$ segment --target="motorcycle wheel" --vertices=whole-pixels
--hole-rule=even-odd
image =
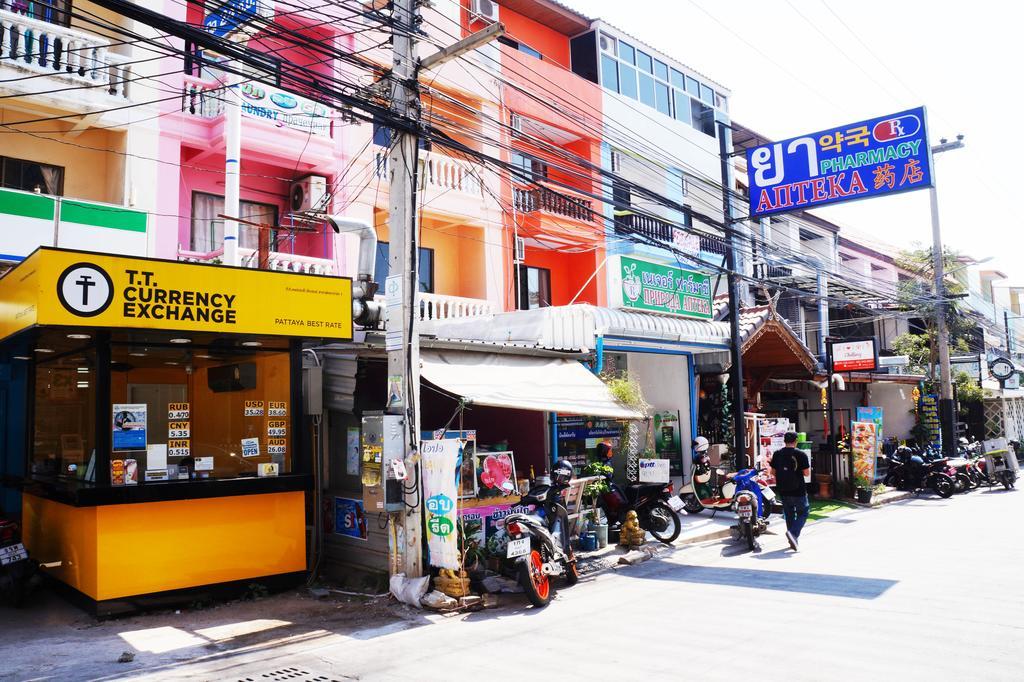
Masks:
[[[703,511],[704,507],[696,495],[690,494],[683,498],[684,505],[683,508],[689,514],[696,514]]]
[[[526,560],[519,565],[519,581],[530,603],[536,607],[544,607],[549,604],[554,592],[553,584],[548,575],[543,574],[542,567],[544,562],[540,550],[532,549]]]
[[[740,524],[743,526],[742,533],[745,539],[749,551],[753,552],[756,546],[754,537],[754,522],[749,522]]]
[[[1014,482],[1013,475],[1009,472],[1003,472],[1001,476],[1001,482],[1006,490],[1010,490],[1014,486]]]
[[[565,573],[566,581],[569,586],[572,586],[578,583],[580,576],[574,552],[570,549],[568,555],[568,560],[565,567]]]
[[[954,482],[947,476],[943,476],[940,478],[936,478],[933,482],[932,488],[936,494],[943,498],[950,498],[954,493]]]
[[[965,473],[957,473],[957,486],[960,492],[966,492],[972,488],[972,481],[970,477]]]
[[[647,518],[646,528],[654,538],[665,544],[671,544],[679,535],[681,531],[681,524],[677,515],[665,501],[659,500],[653,504],[646,514]]]

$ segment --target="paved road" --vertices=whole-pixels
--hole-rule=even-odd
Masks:
[[[746,554],[730,541],[687,547],[641,565],[603,574],[564,591],[548,609],[508,608],[455,617],[419,616],[369,629],[339,631],[323,625],[276,640],[239,640],[238,645],[178,655],[177,663],[122,672],[121,679],[259,679],[259,675],[287,667],[324,674],[330,678],[391,681],[518,680],[531,673],[569,680],[733,680],[759,674],[754,663],[762,663],[766,674],[779,679],[1022,680],[1020,652],[1024,650],[1024,491],[1004,492],[977,491],[948,500],[929,497],[894,504],[878,510],[858,511],[807,526],[801,553],[791,554],[782,535],[766,537],[761,554]],[[755,662],[745,667],[737,661],[745,650]]]

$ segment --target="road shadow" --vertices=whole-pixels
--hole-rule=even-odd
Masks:
[[[656,570],[640,573],[622,574],[631,578],[645,580],[669,580],[679,582],[792,592],[870,600],[878,598],[899,581],[892,580],[828,574],[725,567],[721,566],[667,565]],[[761,556],[767,557],[772,552]]]

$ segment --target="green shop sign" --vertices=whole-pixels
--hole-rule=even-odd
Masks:
[[[621,296],[620,307],[710,320],[713,316],[712,303],[712,288],[710,276],[691,270],[620,256],[618,274],[621,280],[616,293]]]

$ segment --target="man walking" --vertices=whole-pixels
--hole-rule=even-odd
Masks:
[[[785,447],[777,451],[772,455],[770,466],[777,483],[777,490],[782,499],[787,528],[786,537],[792,549],[798,551],[800,533],[807,519],[809,511],[809,503],[806,490],[805,477],[809,475],[809,461],[806,452],[795,447],[799,436],[793,432],[787,432],[784,437]]]

